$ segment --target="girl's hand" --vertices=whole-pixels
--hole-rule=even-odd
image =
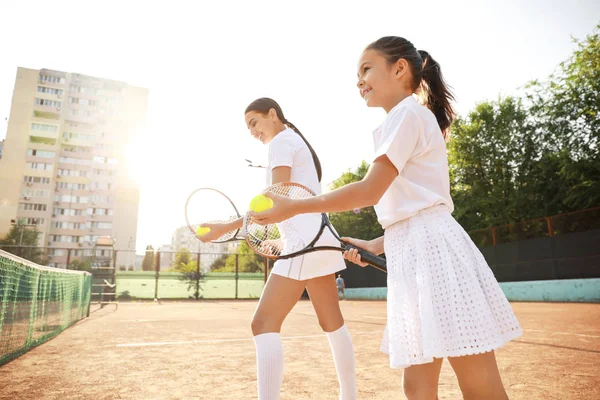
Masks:
[[[291,218],[299,213],[297,212],[298,200],[293,200],[286,197],[273,194],[267,191],[264,195],[273,201],[273,206],[268,210],[258,213],[250,211],[249,214],[256,223],[260,225],[274,224]]]
[[[344,237],[342,237],[342,241],[346,242],[359,248],[368,251],[372,253],[376,252],[370,241],[367,241],[359,239]],[[361,261],[361,257],[357,249],[351,249],[345,251],[343,255],[345,259],[353,263],[362,267],[370,265]]]
[[[210,228],[209,232],[203,235],[196,235],[197,238],[204,243],[206,243],[218,239],[227,233],[233,230],[229,223],[206,223],[199,226],[204,227]]]

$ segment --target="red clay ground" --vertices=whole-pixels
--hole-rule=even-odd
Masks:
[[[205,301],[156,304],[148,303],[127,303],[93,312],[90,317],[70,328],[55,338],[0,368],[0,399],[31,399],[195,399],[256,399],[254,345],[248,328],[256,301]],[[525,334],[498,351],[497,356],[509,397],[516,400],[585,399],[600,399],[600,304],[514,303],[514,307]],[[282,399],[338,399],[337,379],[327,340],[320,329],[309,301],[301,301],[292,312],[283,328],[285,367]],[[359,399],[401,399],[401,372],[389,369],[387,357],[378,351],[385,322],[385,303],[345,301],[341,304],[356,350]],[[454,373],[445,362],[440,381],[440,399],[461,399]]]

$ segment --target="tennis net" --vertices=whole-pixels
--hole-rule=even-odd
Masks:
[[[77,321],[89,315],[91,276],[88,272],[72,271],[41,266],[0,250],[0,366],[55,336]]]

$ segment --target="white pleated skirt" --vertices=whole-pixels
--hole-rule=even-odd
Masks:
[[[385,229],[384,247],[387,259],[388,283],[387,307],[388,321],[380,350],[389,354],[391,368],[404,368],[414,365],[432,362],[433,358],[456,357],[493,351],[523,333],[508,301],[483,256],[467,234],[451,215],[446,206],[435,206]]]

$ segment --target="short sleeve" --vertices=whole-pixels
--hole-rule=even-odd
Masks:
[[[386,155],[400,173],[408,160],[412,157],[415,152],[422,133],[422,127],[417,115],[414,111],[406,107],[402,107],[392,111],[388,116],[381,128],[381,134],[379,144],[375,151],[374,160],[383,155]]]
[[[293,159],[296,152],[296,147],[293,140],[289,135],[282,135],[280,134],[271,141],[269,149],[269,167],[272,169],[283,166],[292,167],[293,163]]]

